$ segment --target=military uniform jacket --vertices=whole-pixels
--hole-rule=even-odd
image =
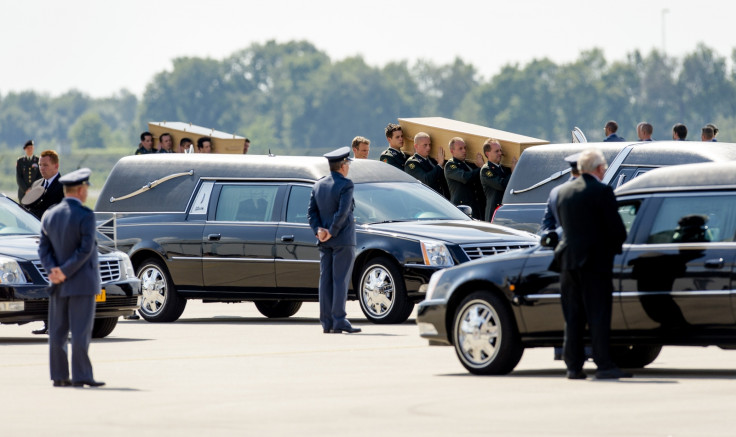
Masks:
[[[354,205],[353,194],[354,186],[352,181],[335,171],[315,183],[311,194],[308,210],[308,221],[315,235],[320,227],[328,230],[332,236],[328,241],[319,244],[327,247],[346,246],[356,246],[355,222],[353,214]]]
[[[400,170],[404,170],[404,165],[408,157],[403,151],[397,150],[389,147],[384,151],[383,151],[379,158],[380,161],[390,164]]]
[[[65,198],[61,203],[48,211],[43,218],[38,252],[42,263],[46,271],[50,272],[52,268],[59,267],[66,276],[66,280],[54,289],[63,297],[85,295],[95,295],[100,293],[101,287],[98,265],[95,219],[93,211],[83,205],[77,199]]]
[[[141,145],[142,146],[139,146],[135,153],[135,155],[137,155],[155,153],[155,152],[152,148],[150,151],[146,149]]]
[[[454,157],[446,162],[444,170],[446,180],[451,194],[450,201],[455,205],[469,205],[472,209],[472,217],[482,221],[485,210],[485,197],[480,182],[480,169],[472,163],[456,161]]]
[[[512,172],[510,168],[488,162],[481,168],[480,175],[480,180],[485,196],[486,203],[485,214],[485,220],[490,221],[493,213],[497,207],[501,204],[503,196]]]
[[[33,183],[35,181],[41,178],[39,166],[39,157],[34,155],[29,158],[25,156],[18,158],[16,165],[16,180],[18,187],[18,200],[20,201],[23,196]]]
[[[625,141],[624,138],[621,137],[614,133],[612,133],[612,134],[606,137],[603,141],[604,142],[621,142]]]
[[[58,174],[46,189],[41,197],[34,203],[28,206],[29,211],[38,218],[41,219],[45,211],[55,205],[60,203],[64,198],[63,187],[59,180],[63,176],[59,172]],[[44,181],[37,181],[37,183],[41,183]]]
[[[412,157],[408,158],[404,166],[404,171],[419,180],[445,197],[449,199],[449,189],[446,182],[443,167],[439,166],[436,160],[430,157],[424,158],[415,153]]]

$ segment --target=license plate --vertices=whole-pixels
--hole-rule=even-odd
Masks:
[[[95,302],[105,302],[106,300],[106,291],[103,287],[101,290],[101,293],[96,295],[95,298]]]

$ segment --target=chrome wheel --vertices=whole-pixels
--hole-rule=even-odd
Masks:
[[[523,348],[514,316],[508,303],[504,298],[495,293],[484,291],[479,291],[470,294],[460,304],[454,316],[454,322],[451,328],[452,338],[456,353],[462,364],[467,370],[474,374],[495,375],[506,374],[512,371],[519,361],[523,353]]]
[[[370,260],[364,264],[361,275],[354,278],[354,283],[360,278],[358,283],[357,296],[363,312],[367,319],[374,323],[381,324],[402,323],[407,320],[413,308],[413,302],[408,299],[404,280],[400,270],[395,261],[387,257],[380,256]]]
[[[141,281],[142,293],[142,297],[141,312],[150,316],[157,316],[165,304],[166,300],[167,283],[163,273],[156,266],[148,265],[138,274]]]
[[[169,274],[164,264],[158,259],[149,258],[140,264],[137,268],[137,276],[141,280],[142,296],[142,302],[140,310],[141,317],[150,322],[172,322],[178,319],[184,311],[186,304],[186,299],[180,296],[177,292]]]
[[[460,351],[469,364],[476,366],[482,366],[493,360],[497,356],[502,334],[502,330],[495,310],[485,302],[476,300],[468,303],[462,311],[457,329],[457,338]]]
[[[361,281],[361,299],[364,307],[370,315],[375,318],[383,318],[391,309],[394,303],[395,292],[396,294],[394,279],[388,270],[382,265],[378,264],[370,267],[366,270]]]

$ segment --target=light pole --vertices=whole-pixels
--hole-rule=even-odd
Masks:
[[[665,34],[665,17],[668,12],[669,14],[669,9],[666,9],[666,8],[661,10],[661,31],[662,47],[662,51],[663,55],[666,55]]]

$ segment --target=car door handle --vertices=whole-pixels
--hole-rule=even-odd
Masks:
[[[294,235],[284,235],[282,236],[281,237],[281,241],[284,242],[293,242],[294,240]]]
[[[724,264],[724,259],[722,258],[714,258],[716,259],[711,259],[707,260],[704,264],[706,268],[713,269],[718,269],[723,268]]]
[[[206,238],[210,241],[219,241],[221,238],[221,234],[209,234]]]

